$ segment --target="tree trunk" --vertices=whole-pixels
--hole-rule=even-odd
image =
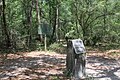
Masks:
[[[38,24],[38,28],[39,26],[41,30],[42,29],[41,26],[41,21],[40,17],[41,19],[40,12],[41,10],[39,8],[39,4],[38,0],[36,0],[36,11],[37,15],[36,13]],[[42,34],[39,34],[40,41],[44,40],[43,39],[43,38]],[[41,7],[41,2],[40,5]]]
[[[107,22],[106,18],[107,14],[106,16],[107,10],[107,5],[106,7],[107,3],[107,0],[105,0],[104,8],[103,13],[104,11],[103,20],[103,36],[107,35],[105,34],[106,32],[106,26],[107,28],[106,24],[106,20]]]
[[[53,17],[52,24],[53,27],[52,34],[50,39],[50,43],[55,42],[56,42],[56,28],[57,16],[57,10],[55,6],[52,6],[53,13],[52,11],[53,15],[52,19]],[[55,4],[55,3],[54,2],[54,4]],[[52,16],[52,15],[51,14],[51,16]]]
[[[31,33],[32,21],[32,11],[33,5],[32,7],[33,1],[28,2],[31,4],[27,4],[31,7],[28,7],[28,12],[26,11],[27,16],[26,14],[27,20],[27,24],[28,28],[27,35],[29,35],[27,38],[27,46],[30,46],[31,40]]]
[[[56,13],[56,9],[54,9],[55,14],[54,15],[54,21],[53,19],[54,23],[53,21],[54,25],[53,23],[53,29],[51,37],[51,43],[52,41],[53,39],[54,41],[54,37],[56,42],[56,35],[55,37],[56,29],[56,16],[57,18]]]
[[[56,41],[60,40],[59,35],[59,7],[57,2],[56,13]]]
[[[2,12],[3,18],[3,30],[6,37],[6,44],[7,48],[10,47],[10,37],[8,32],[6,20],[5,9],[5,0],[2,0],[3,6],[3,14]]]
[[[22,21],[24,21],[25,33],[24,31],[25,35],[24,33],[25,37],[25,48],[28,48],[30,46],[31,42],[31,35],[32,21],[32,16],[33,4],[33,0],[29,1],[23,0],[23,12],[24,16],[22,17],[25,17],[25,20]]]
[[[52,21],[53,25],[52,24],[53,28],[53,29],[51,37],[50,42],[58,41],[58,36],[59,22],[59,10],[58,1],[54,1],[54,5],[52,5],[53,13],[52,11],[53,15],[53,23]]]

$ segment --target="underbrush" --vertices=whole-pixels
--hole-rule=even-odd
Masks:
[[[54,43],[52,44],[48,47],[49,52],[50,51],[54,51],[58,53],[65,54],[66,52],[66,47],[64,47],[62,43]]]

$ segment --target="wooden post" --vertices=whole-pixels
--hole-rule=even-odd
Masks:
[[[85,56],[86,58],[86,53],[76,54],[75,49],[72,44],[73,44],[72,41],[67,41],[67,47],[68,49],[66,59],[66,64],[67,74],[68,76],[72,76],[75,80],[79,80],[83,79],[81,80],[85,79],[86,74],[85,71],[86,60]]]
[[[44,41],[44,48],[46,52],[47,50],[47,38],[45,33],[44,38],[45,36]]]

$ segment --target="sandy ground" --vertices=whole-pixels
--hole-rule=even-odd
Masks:
[[[13,54],[9,54],[6,60],[2,61],[0,61],[0,80],[70,80],[69,78],[65,76],[63,72],[65,71],[65,64],[66,54],[59,54],[55,52],[50,52],[38,51],[34,51],[32,52],[21,53]],[[87,76],[89,77],[93,80],[120,80],[120,58],[118,56],[113,58],[113,56],[107,56],[110,52],[108,51],[103,54],[102,52],[94,51],[89,51],[87,55],[87,59],[86,70]],[[0,58],[3,58],[2,55]],[[93,77],[94,79],[92,79]]]
[[[86,69],[87,67],[86,71],[88,75],[89,76],[94,77],[94,80],[120,80],[120,59],[118,55],[118,57],[108,56],[107,57],[108,53],[106,53],[106,55],[102,53],[98,52],[97,54],[95,53],[88,55],[87,60],[87,65]]]

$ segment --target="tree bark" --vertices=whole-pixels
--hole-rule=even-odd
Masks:
[[[104,8],[103,13],[104,11],[103,21],[103,25],[104,29],[103,27],[104,31],[103,29],[103,35],[105,35],[106,31],[106,26],[107,28],[106,23],[107,19],[106,21],[107,16],[106,18],[107,14],[106,16],[107,10],[107,0],[105,0]]]
[[[57,15],[56,17],[57,13],[56,15],[56,9],[54,9],[55,14],[54,15],[54,20],[53,29],[51,37],[51,43],[54,38],[56,31],[56,19]],[[56,36],[55,39],[56,41]]]
[[[41,28],[41,19],[40,18],[41,18],[40,12],[41,10],[39,9],[39,3],[38,0],[36,0],[36,16],[37,16],[38,27],[40,27],[40,29],[43,29]],[[43,40],[42,34],[39,34],[39,38],[41,42]],[[41,3],[40,4],[41,4]],[[40,5],[41,6],[41,5]]]
[[[51,20],[51,22],[53,27],[52,28],[52,32],[50,40],[50,44],[56,41],[56,29],[57,25],[56,27],[57,22],[56,24],[57,20],[57,14],[56,1],[53,1],[55,2],[51,2],[55,4],[50,6],[52,7],[51,10],[51,14],[53,14],[53,16],[51,15],[52,22]],[[53,12],[52,13],[52,11],[53,11]]]
[[[56,12],[56,41],[60,40],[59,35],[59,6],[57,1]]]
[[[53,20],[52,22],[53,26],[52,24],[53,28],[53,29],[50,41],[51,43],[55,41],[58,41],[59,37],[59,1],[55,0],[57,1],[52,2],[55,4],[51,6],[53,7],[52,8],[53,12],[52,11],[53,15]]]
[[[10,37],[8,32],[6,20],[5,9],[5,0],[2,0],[3,6],[3,14],[2,12],[3,18],[3,30],[6,37],[6,45],[8,49],[10,46]]]
[[[33,1],[28,2],[29,4],[28,3],[29,7],[27,8],[28,10],[28,12],[26,11],[27,16],[26,14],[27,20],[27,24],[28,28],[27,35],[29,35],[27,38],[27,46],[30,46],[31,40],[31,33],[32,21],[32,10],[33,6],[32,5]]]

